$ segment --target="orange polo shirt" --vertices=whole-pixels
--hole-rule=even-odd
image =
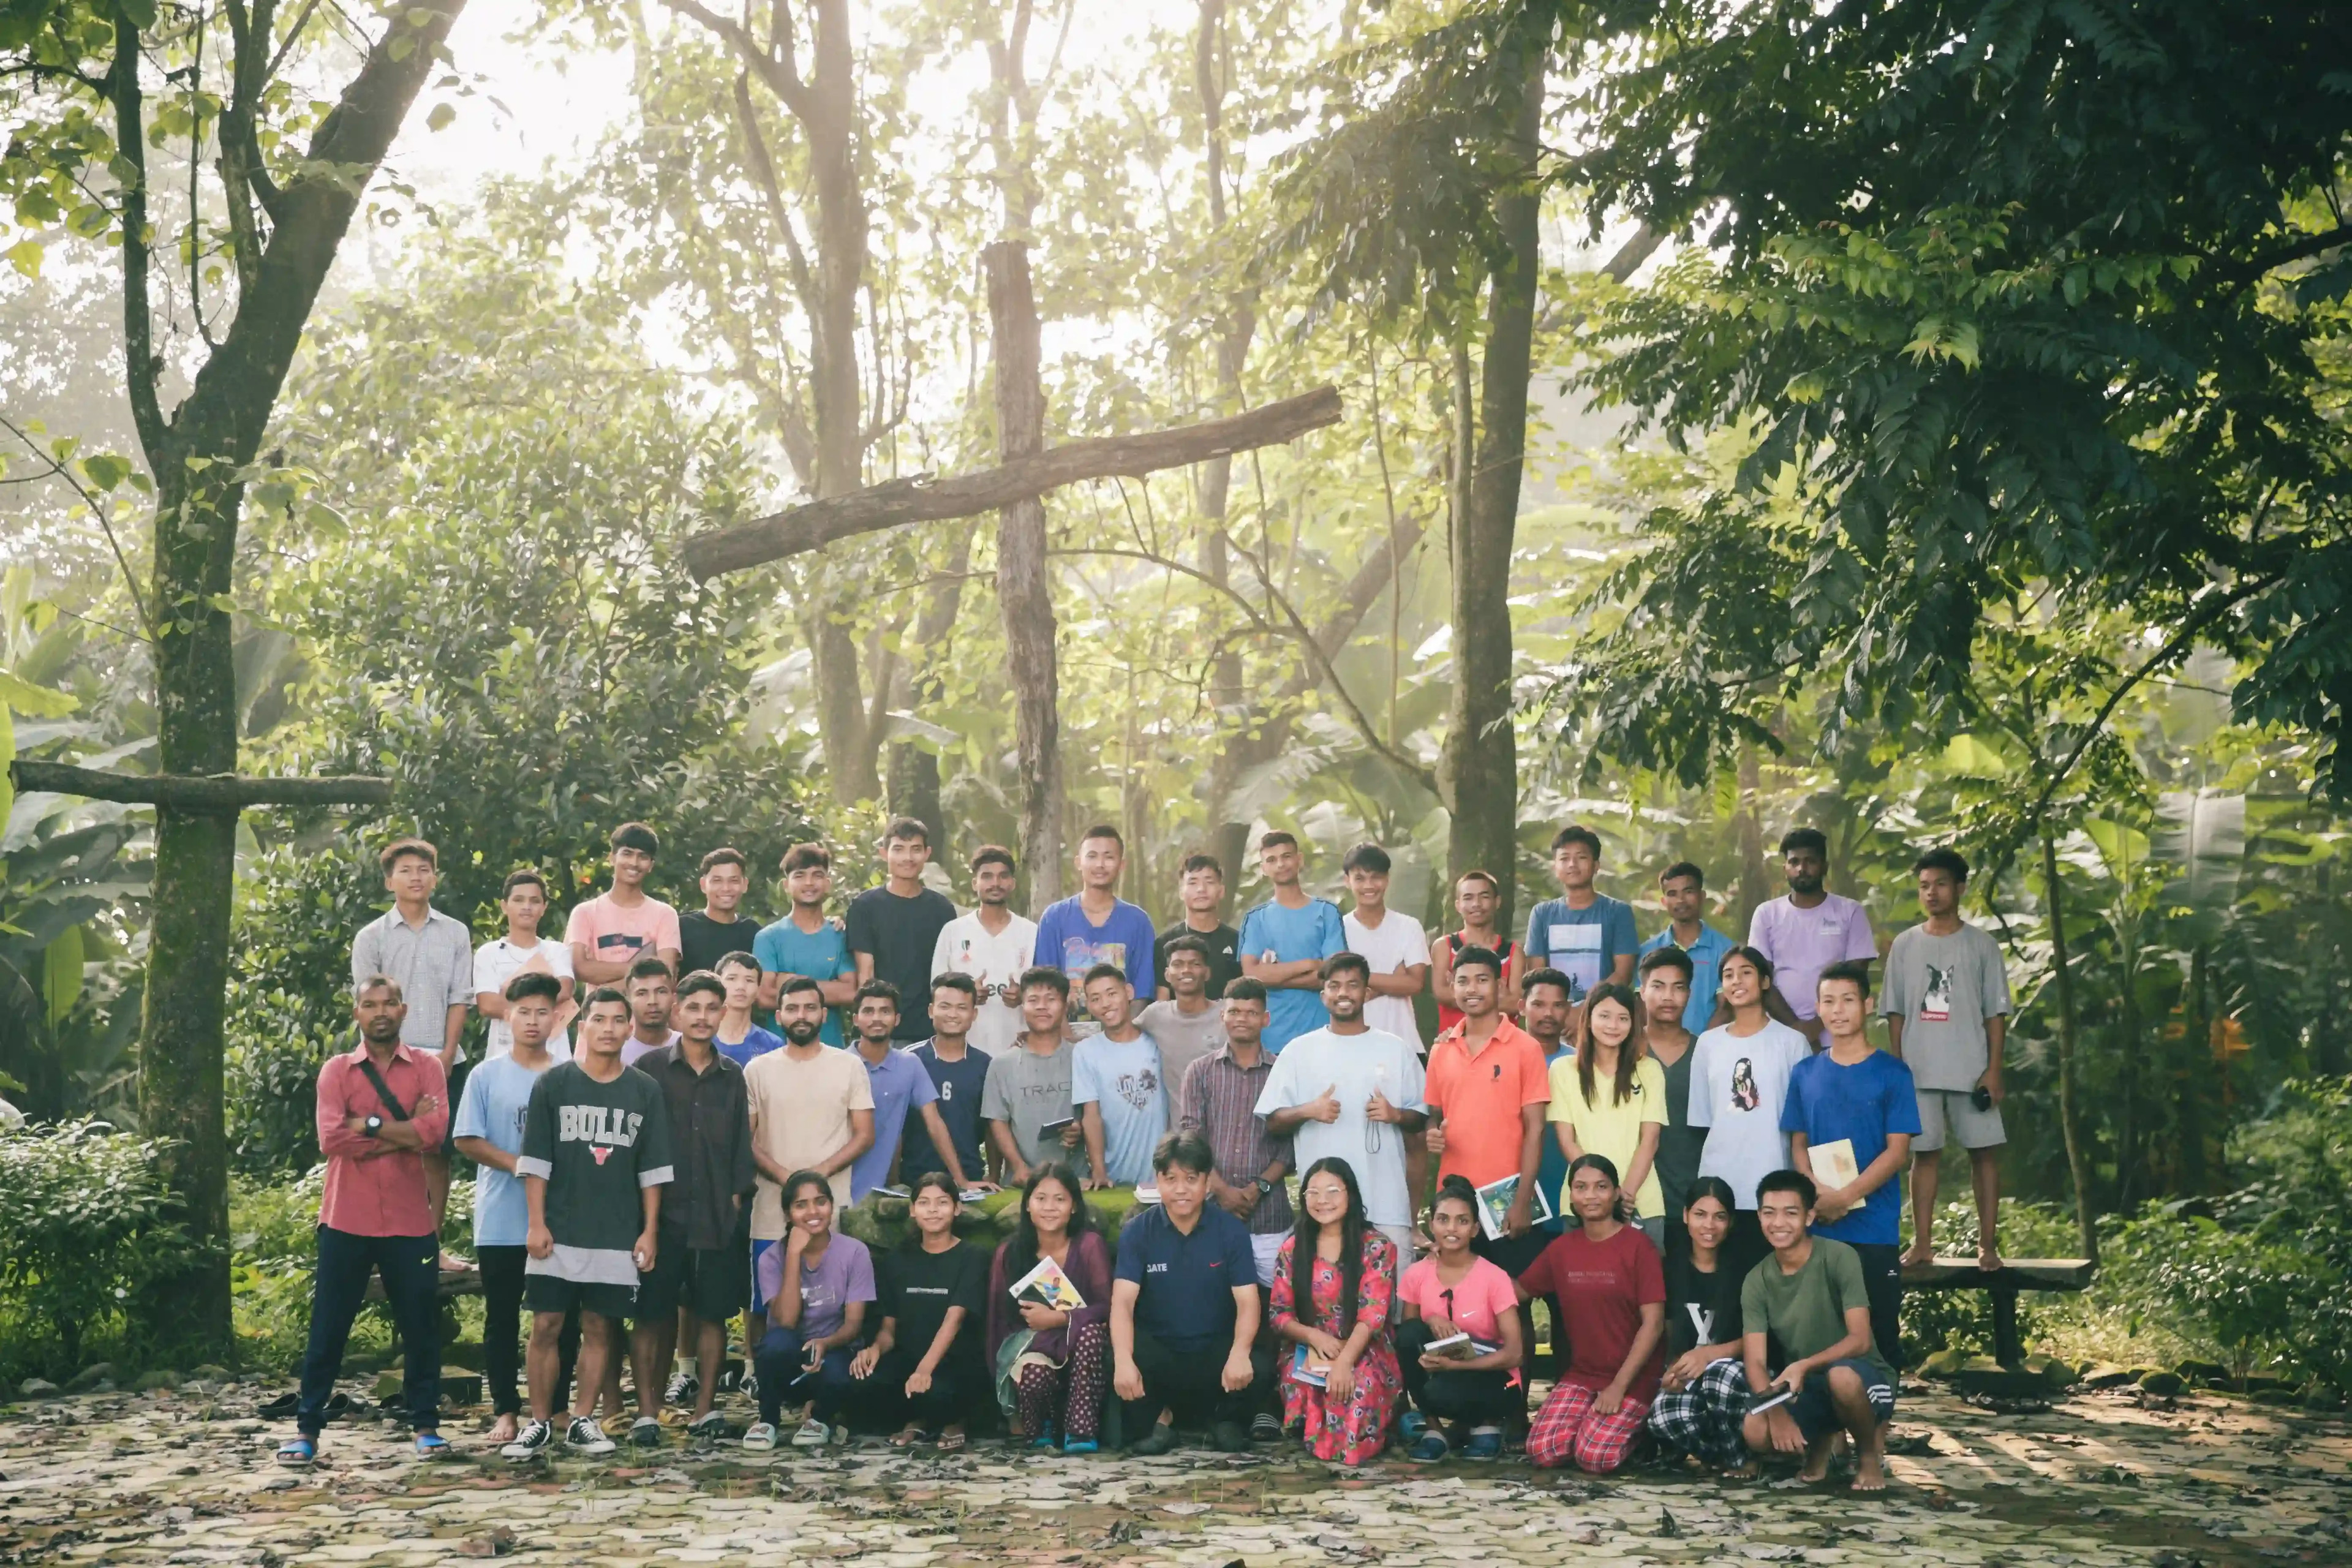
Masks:
[[[1550,1098],[1546,1060],[1541,1046],[1525,1030],[1504,1016],[1487,1043],[1474,1052],[1464,1037],[1461,1025],[1443,1034],[1433,1047],[1427,1063],[1424,1100],[1432,1109],[1442,1112],[1445,1144],[1438,1177],[1459,1173],[1479,1187],[1518,1173],[1523,1138],[1522,1109],[1528,1104],[1548,1105]]]

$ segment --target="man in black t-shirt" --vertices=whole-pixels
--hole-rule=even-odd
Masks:
[[[679,912],[678,922],[681,952],[678,976],[716,969],[719,960],[731,952],[749,952],[761,922],[740,909],[749,888],[748,864],[741,851],[724,846],[703,856],[699,868],[699,886],[706,900],[703,910]]]
[[[993,1185],[980,1180],[985,1172],[985,1124],[980,1110],[991,1058],[971,1047],[967,1036],[978,1011],[978,986],[970,975],[951,973],[933,977],[929,1011],[932,1037],[911,1052],[929,1075],[938,1097],[936,1107],[953,1147],[957,1164],[969,1179],[982,1186]],[[913,1118],[904,1131],[899,1165],[900,1180],[910,1183],[927,1172],[948,1169],[921,1118]]]
[[[1156,934],[1154,970],[1157,999],[1173,999],[1166,976],[1171,942],[1188,935],[1199,938],[1209,949],[1208,998],[1222,999],[1227,983],[1242,974],[1238,951],[1239,932],[1219,918],[1225,896],[1225,884],[1221,864],[1212,856],[1196,852],[1183,861],[1180,880],[1180,899],[1185,912],[1181,919]]]
[[[882,845],[887,877],[885,886],[862,892],[847,906],[845,938],[856,964],[859,984],[878,979],[891,983],[904,998],[929,995],[930,968],[940,930],[957,917],[954,903],[924,884],[921,874],[931,855],[927,827],[918,819],[901,816],[890,822]],[[901,1045],[920,1041],[931,1033],[921,1009],[901,1008],[892,1038]]]
[[[623,1065],[620,1052],[632,1026],[628,1000],[616,989],[599,986],[583,1004],[577,1056],[543,1074],[530,1094],[516,1173],[523,1178],[528,1212],[525,1300],[533,1315],[528,1363],[533,1420],[500,1452],[510,1458],[533,1458],[551,1446],[562,1330],[568,1312],[580,1310],[583,1328],[566,1447],[583,1453],[609,1453],[615,1447],[589,1415],[604,1385],[605,1369],[623,1343],[622,1321],[635,1311],[640,1275],[656,1267],[661,1190],[673,1177],[670,1121],[662,1090],[650,1076]]]

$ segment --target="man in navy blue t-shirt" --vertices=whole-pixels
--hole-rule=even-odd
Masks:
[[[1872,1047],[1864,1032],[1870,1004],[1869,965],[1863,960],[1833,963],[1819,975],[1816,994],[1828,1049],[1798,1063],[1791,1072],[1782,1108],[1781,1130],[1790,1134],[1792,1167],[1811,1176],[1819,1190],[1811,1232],[1851,1245],[1860,1258],[1871,1303],[1874,1341],[1889,1365],[1899,1368],[1900,1253],[1901,1173],[1909,1161],[1912,1137],[1921,1131],[1913,1075],[1903,1059]]]
[[[1254,1351],[1261,1316],[1255,1261],[1246,1224],[1221,1206],[1206,1202],[1214,1158],[1211,1145],[1198,1134],[1174,1133],[1160,1142],[1152,1163],[1160,1202],[1140,1212],[1119,1235],[1109,1326],[1114,1365],[1113,1391],[1122,1402],[1129,1451],[1145,1456],[1166,1454],[1177,1446],[1173,1423],[1178,1407],[1209,1415],[1214,1447],[1227,1454],[1248,1449],[1247,1423],[1272,1381],[1272,1354]]]
[[[978,986],[970,975],[950,972],[932,978],[929,1013],[933,1036],[910,1053],[929,1074],[938,1096],[936,1108],[954,1149],[957,1163],[971,1184],[986,1185],[981,1179],[985,1171],[982,1101],[991,1058],[971,1047],[966,1036],[978,1014]],[[909,1181],[928,1171],[949,1168],[934,1148],[928,1128],[918,1120],[906,1128],[899,1168],[902,1181]]]

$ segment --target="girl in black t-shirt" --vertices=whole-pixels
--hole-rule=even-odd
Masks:
[[[1756,1473],[1740,1435],[1750,1399],[1744,1368],[1740,1296],[1743,1279],[1722,1251],[1737,1209],[1736,1194],[1722,1178],[1706,1175],[1693,1182],[1683,1217],[1688,1239],[1687,1252],[1666,1259],[1668,1366],[1648,1418],[1652,1433],[1664,1449],[1685,1455],[1687,1462],[1715,1467],[1731,1477]]]
[[[882,1257],[877,1275],[880,1332],[850,1363],[857,1392],[852,1398],[876,1426],[905,1423],[891,1440],[898,1448],[936,1441],[942,1451],[959,1450],[966,1444],[965,1415],[991,1386],[982,1353],[989,1257],[953,1234],[961,1202],[955,1183],[940,1172],[927,1172],[914,1182],[909,1202],[914,1233],[903,1245]]]

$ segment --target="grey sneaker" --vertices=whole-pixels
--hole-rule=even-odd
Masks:
[[[631,1447],[638,1449],[656,1449],[663,1447],[664,1437],[660,1423],[656,1417],[640,1415],[631,1425],[626,1440]]]

